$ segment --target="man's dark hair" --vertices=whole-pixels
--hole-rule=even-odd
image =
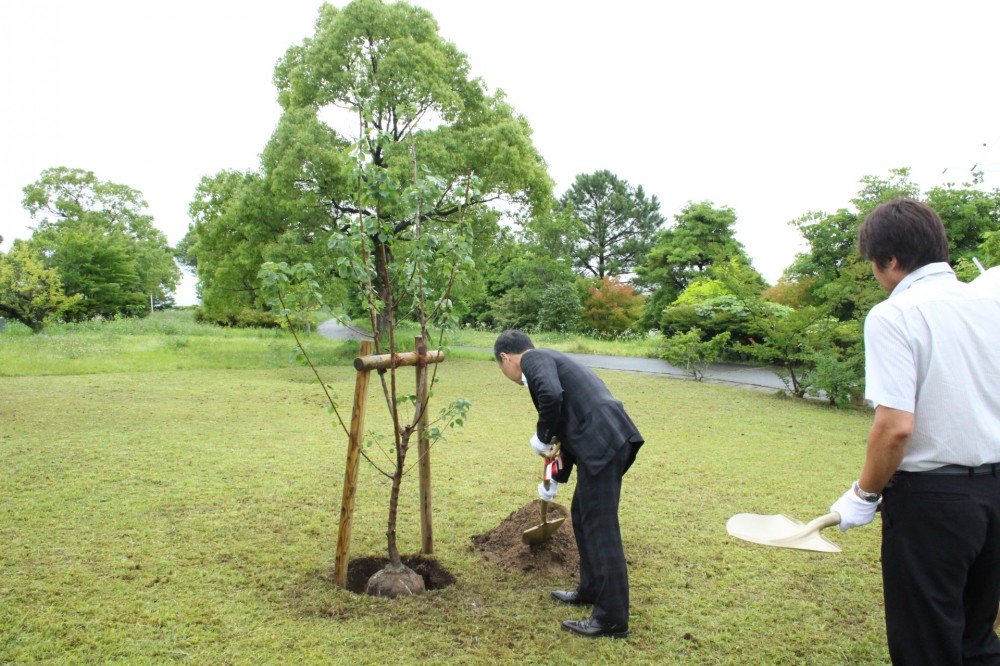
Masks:
[[[499,362],[501,353],[512,354],[518,354],[530,349],[534,349],[534,346],[528,335],[518,330],[510,329],[502,332],[495,341],[494,348],[494,353],[495,359]]]
[[[906,198],[898,198],[880,204],[866,218],[858,229],[858,251],[864,259],[875,262],[880,268],[886,268],[894,256],[897,260],[899,268],[909,273],[927,264],[949,261],[949,245],[945,229],[938,214],[928,205]]]

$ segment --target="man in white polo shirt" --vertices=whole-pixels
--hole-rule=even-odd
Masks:
[[[830,509],[840,514],[842,531],[870,523],[882,503],[882,562],[887,638],[893,664],[1000,664],[1000,641],[992,628],[1000,599],[1000,293],[959,282],[948,263],[950,246],[938,214],[925,204],[903,198],[880,204],[865,220],[858,231],[859,254],[871,262],[875,277],[890,296],[871,310],[865,322],[866,396],[876,406],[863,469],[853,486]]]

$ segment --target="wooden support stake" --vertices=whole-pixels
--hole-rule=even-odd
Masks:
[[[422,553],[426,555],[433,555],[433,538],[431,496],[431,472],[429,452],[429,441],[427,436],[428,414],[428,370],[426,362],[419,362],[416,366],[416,396],[419,412],[418,427],[418,460],[420,491]],[[426,341],[418,335],[415,339],[415,350],[419,357],[427,359],[428,353]]]
[[[350,429],[344,481],[342,502],[334,571],[334,582],[341,587],[346,587],[348,562],[359,465],[369,381],[369,370],[358,370],[356,384]],[[360,342],[359,356],[364,357],[371,353],[372,344],[369,340]]]

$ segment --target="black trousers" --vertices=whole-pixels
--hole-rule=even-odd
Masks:
[[[571,516],[580,559],[580,580],[578,591],[581,597],[594,602],[593,617],[606,626],[627,627],[629,618],[629,593],[627,569],[621,537],[618,513],[623,473],[629,457],[630,445],[624,445],[621,455],[614,457],[597,475],[588,475],[581,465],[577,465],[577,483],[571,506]]]
[[[971,664],[1000,664],[1000,640],[992,628],[1000,601],[1000,478],[992,474],[970,475],[943,475],[897,472],[884,492],[882,563],[888,647],[893,664],[940,666]]]

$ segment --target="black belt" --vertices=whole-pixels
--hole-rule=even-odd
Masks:
[[[959,465],[946,465],[938,468],[916,473],[928,475],[972,476],[990,474],[997,477],[997,472],[1000,467],[1000,463],[989,463],[975,467],[971,467]]]

